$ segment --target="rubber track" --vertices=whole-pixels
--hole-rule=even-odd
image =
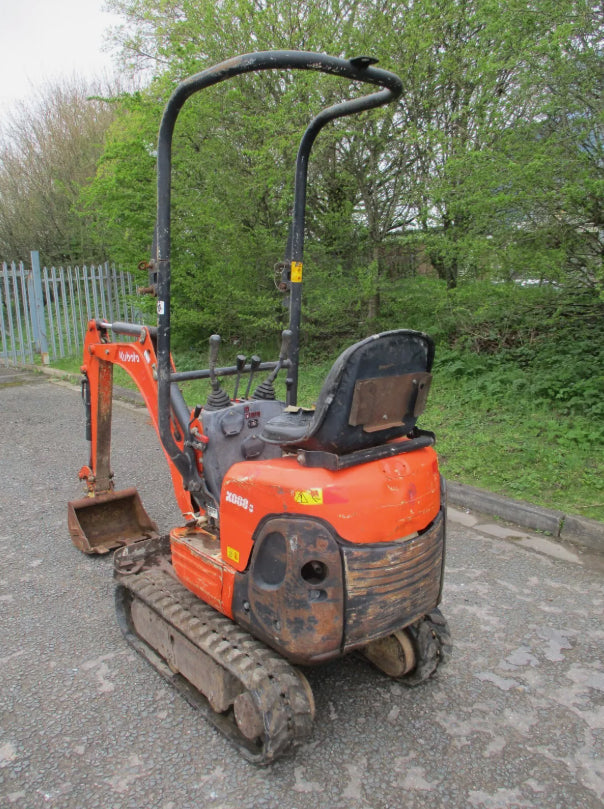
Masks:
[[[199,599],[165,571],[157,568],[139,574],[116,577],[119,583],[185,636],[204,653],[237,678],[251,694],[263,717],[264,731],[261,746],[249,741],[239,731],[230,711],[228,717],[214,712],[203,697],[205,714],[235,745],[248,760],[258,764],[268,764],[288,752],[296,745],[307,739],[311,732],[313,707],[305,686],[293,667],[284,659],[230,620]],[[135,648],[142,644],[149,649],[148,645],[136,636]],[[143,655],[153,663],[153,658],[144,650]],[[189,690],[197,691],[186,681]],[[129,616],[130,631],[134,632]],[[166,677],[166,670],[158,669]]]

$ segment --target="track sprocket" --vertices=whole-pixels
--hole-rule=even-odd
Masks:
[[[428,679],[435,673],[439,666],[448,662],[452,653],[452,647],[450,631],[447,622],[439,609],[436,608],[423,618],[407,627],[405,631],[410,635],[415,652],[416,664],[413,670],[399,678],[400,683],[410,687],[415,687]]]

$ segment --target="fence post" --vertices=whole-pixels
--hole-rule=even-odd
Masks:
[[[33,333],[37,342],[37,348],[41,356],[43,365],[50,365],[46,327],[46,323],[41,278],[40,260],[38,251],[30,251],[33,280],[33,304],[30,309]]]

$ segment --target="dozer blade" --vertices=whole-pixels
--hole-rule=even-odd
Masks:
[[[68,527],[74,545],[87,554],[104,554],[115,548],[134,543],[144,539],[157,538],[159,534],[157,525],[150,518],[144,508],[136,487],[123,490],[105,493],[68,502]]]

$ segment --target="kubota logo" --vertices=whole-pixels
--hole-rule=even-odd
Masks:
[[[120,350],[118,354],[120,360],[124,362],[132,362],[136,363],[140,362],[140,358],[138,354],[132,351],[126,351]]]

